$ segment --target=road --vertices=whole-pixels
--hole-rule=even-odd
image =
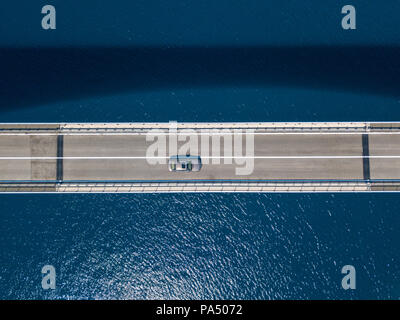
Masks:
[[[212,163],[204,164],[201,172],[169,172],[166,164],[151,165],[145,158],[147,149],[153,142],[146,141],[146,136],[142,134],[63,135],[60,154],[60,141],[55,134],[43,135],[28,134],[24,135],[0,135],[0,180],[56,180],[61,177],[64,181],[79,180],[190,180],[249,179],[253,180],[280,179],[324,180],[329,179],[349,180],[369,178],[374,179],[400,179],[400,158],[373,158],[377,156],[400,156],[400,134],[389,134],[335,133],[308,133],[273,134],[268,133],[254,135],[254,147],[255,151],[254,170],[248,175],[236,175],[236,168],[245,166],[236,164],[234,159],[232,164],[225,164],[222,158],[220,164]],[[211,134],[207,138],[211,148],[213,142]],[[245,140],[241,146],[245,151]],[[57,156],[63,156],[62,162]],[[221,140],[221,151],[224,145]],[[129,157],[123,159],[117,157]]]

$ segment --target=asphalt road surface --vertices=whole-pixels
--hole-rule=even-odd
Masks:
[[[57,139],[57,135],[0,135],[0,180],[56,180],[61,178],[66,181],[74,180],[154,180],[239,179],[243,180],[288,179],[324,180],[329,179],[348,180],[369,178],[374,179],[400,179],[400,158],[389,158],[395,156],[400,156],[400,134],[371,134],[363,138],[363,134],[300,134],[258,134],[254,136],[254,159],[251,153],[246,154],[246,138],[242,141],[240,154],[246,158],[220,158],[211,152],[213,146],[217,146],[218,137],[204,136],[198,140],[208,141],[209,152],[204,153],[204,149],[199,148],[202,152],[203,167],[200,172],[169,172],[167,164],[150,164],[146,158],[146,153],[154,141],[146,141],[146,135],[126,135],[120,134],[106,135],[64,135],[62,140]],[[220,156],[231,156],[223,150],[226,145],[221,137],[220,144]],[[244,174],[238,175],[237,168],[248,167]],[[178,151],[181,146],[186,142],[178,142]],[[206,155],[215,157],[209,159]],[[57,155],[63,158],[57,160]],[[373,158],[378,155],[383,158]]]

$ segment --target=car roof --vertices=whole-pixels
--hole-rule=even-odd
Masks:
[[[181,162],[182,161],[191,160],[200,161],[200,156],[193,156],[179,155],[175,155],[170,157],[170,160],[175,161]]]

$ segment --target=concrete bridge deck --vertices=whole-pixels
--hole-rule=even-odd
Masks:
[[[343,192],[400,191],[400,123],[366,122],[341,122],[337,123],[177,123],[172,135],[178,136],[192,133],[198,135],[199,150],[204,140],[211,147],[217,134],[222,156],[225,144],[224,135],[214,133],[216,129],[237,134],[250,129],[254,134],[254,168],[249,175],[237,175],[236,169],[244,165],[238,165],[234,157],[228,165],[224,159],[202,157],[204,164],[200,172],[170,172],[166,164],[149,164],[145,153],[153,142],[145,140],[151,130],[157,129],[165,133],[166,137],[171,137],[171,123],[39,124],[0,124],[0,192]],[[243,136],[242,147],[245,156],[246,140]],[[179,141],[178,148],[187,141]]]

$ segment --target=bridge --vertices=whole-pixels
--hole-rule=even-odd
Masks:
[[[281,122],[237,123],[62,123],[44,124],[36,123],[26,124],[8,123],[0,124],[0,193],[65,193],[108,192],[112,193],[131,192],[135,193],[172,192],[369,192],[400,191],[400,122],[341,122],[285,123]],[[150,146],[163,136],[167,140],[175,136],[177,143],[174,149],[179,150],[191,139],[185,137],[196,136],[196,143],[203,162],[203,168],[198,172],[169,171],[167,161],[171,153],[156,153],[154,157],[149,156]],[[241,148],[240,155],[225,152],[227,146],[235,146],[235,138],[238,134],[244,136],[236,146]],[[239,170],[250,164],[252,168],[243,174],[237,174]],[[250,145],[254,145],[254,152],[247,153]],[[214,154],[210,150],[218,147],[218,153]],[[251,136],[252,143],[248,144],[247,136]],[[167,145],[167,151],[172,147]]]

